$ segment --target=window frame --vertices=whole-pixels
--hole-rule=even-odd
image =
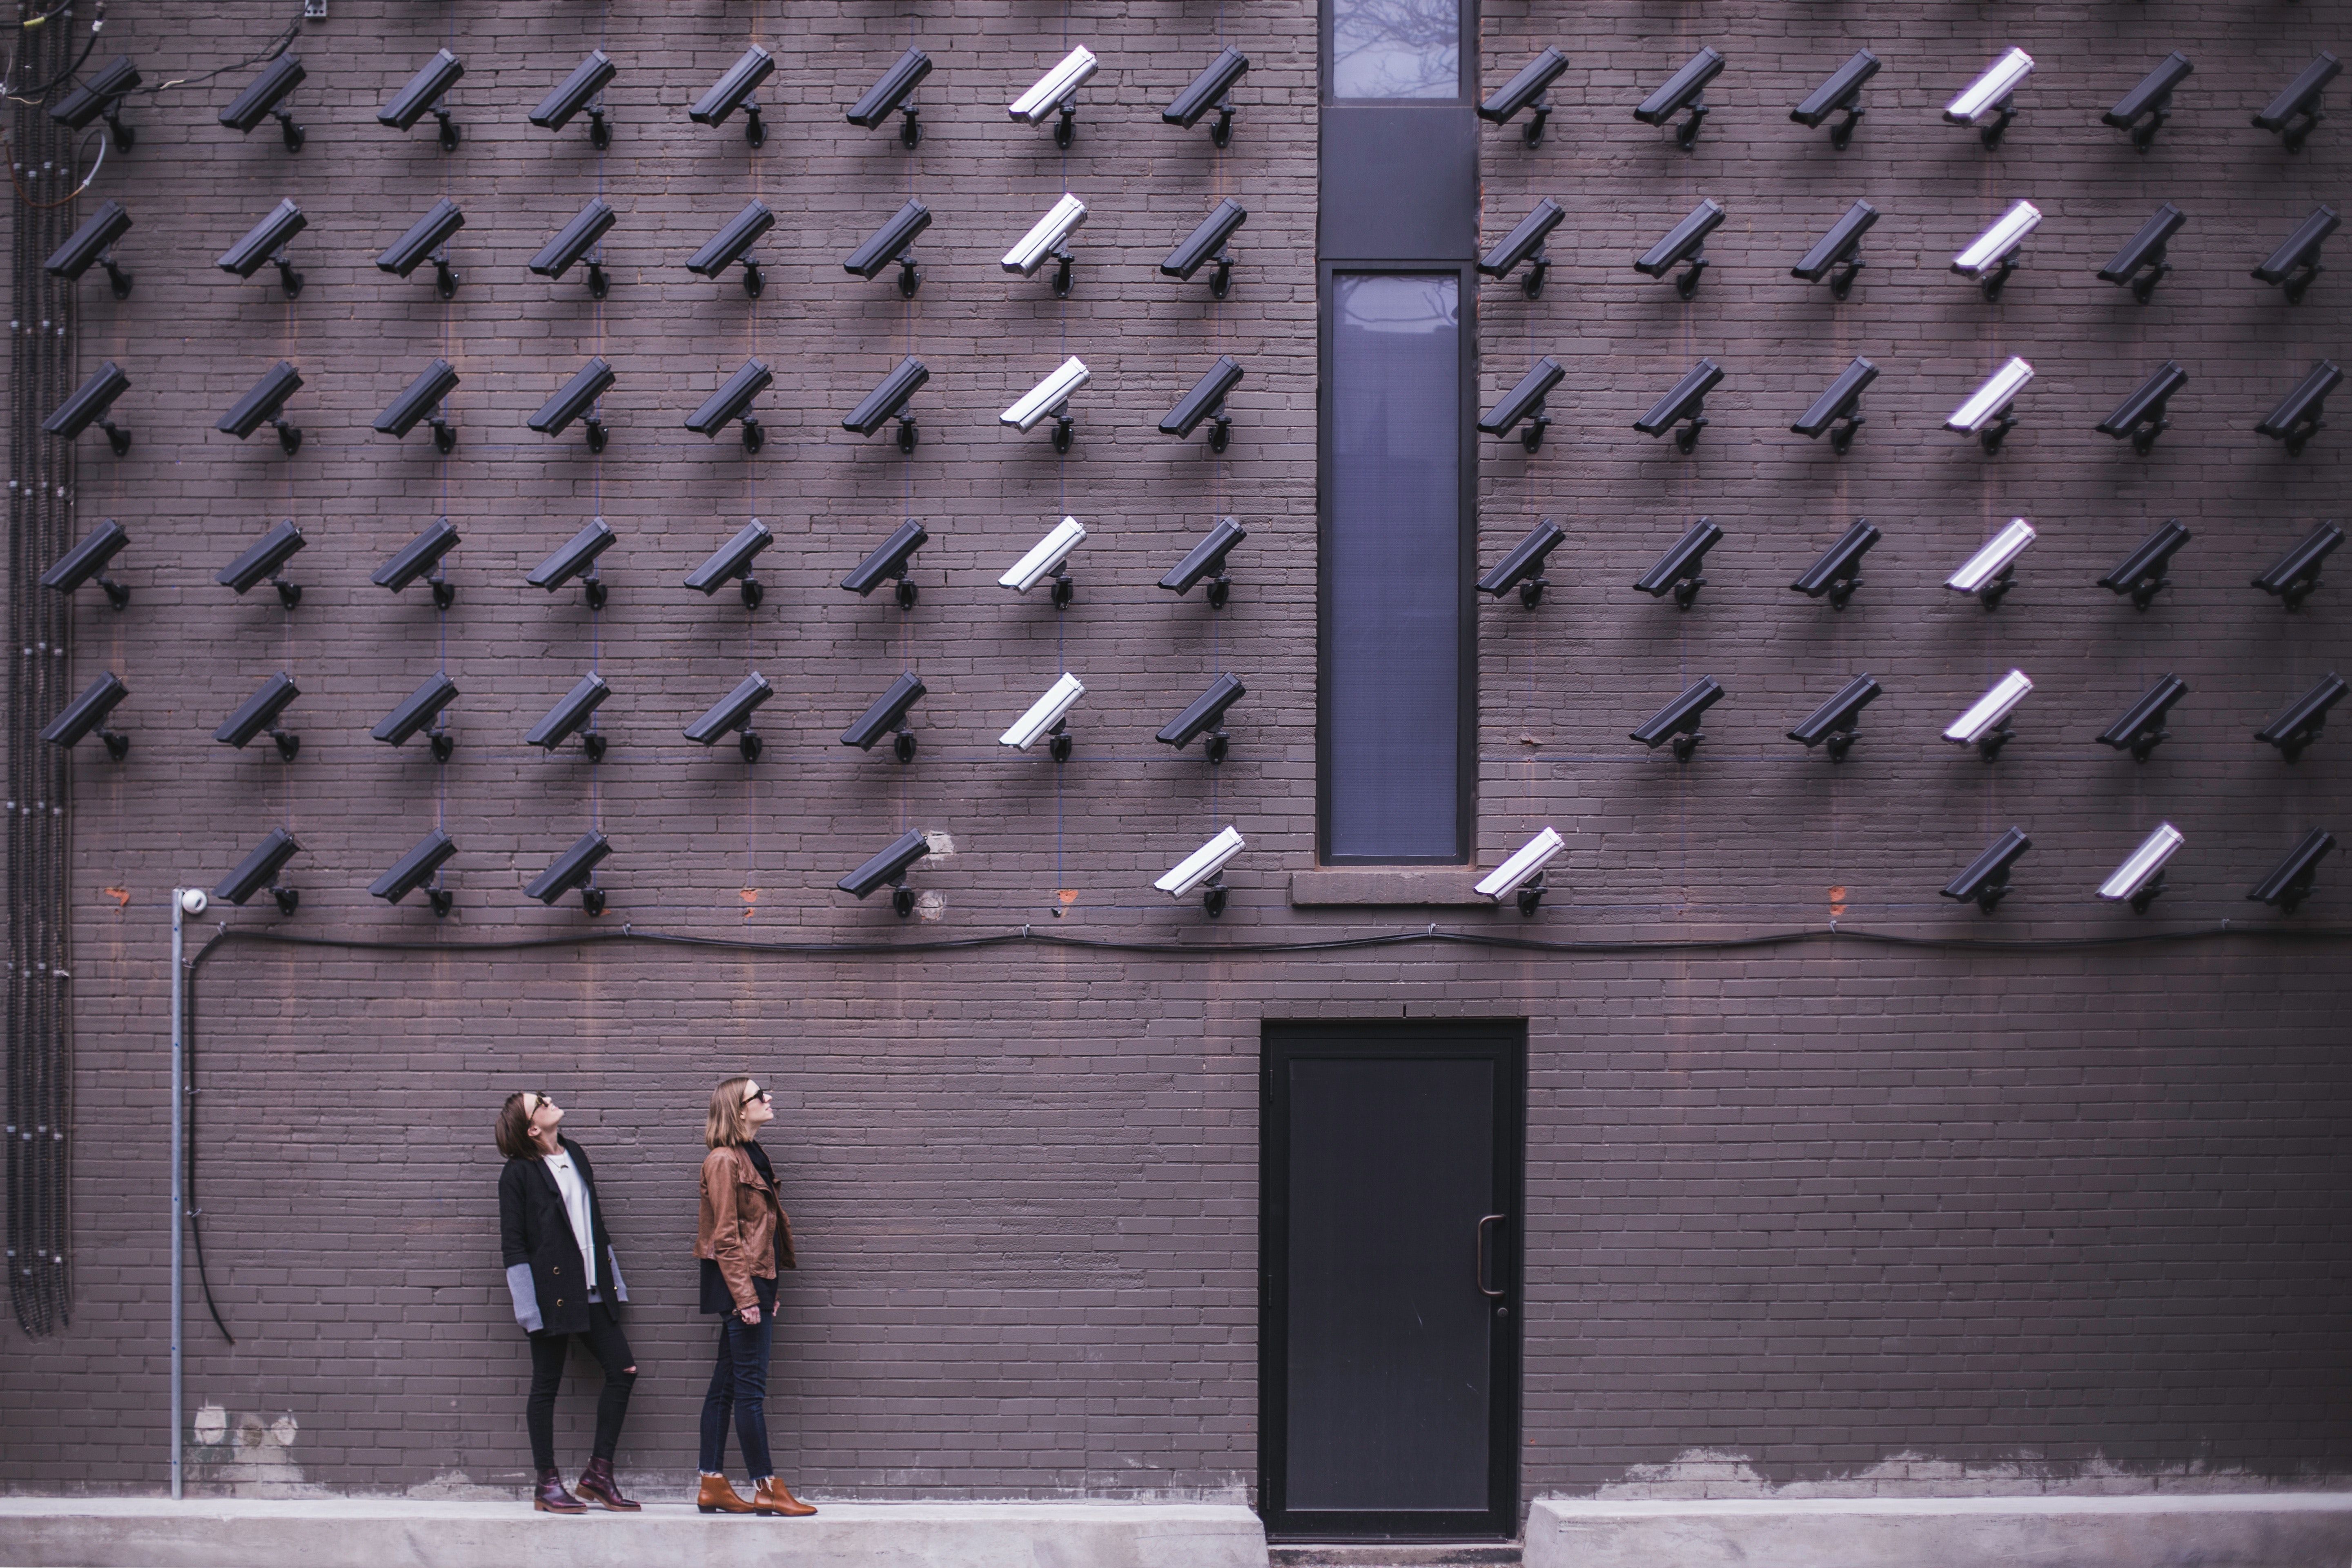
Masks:
[[[1458,17],[1456,91],[1452,97],[1406,98],[1339,98],[1333,93],[1333,83],[1336,0],[1318,0],[1318,98],[1321,105],[1397,105],[1458,106],[1474,103],[1477,96],[1480,35],[1476,0],[1457,0]]]

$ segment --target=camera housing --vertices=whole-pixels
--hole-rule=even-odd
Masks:
[[[2343,378],[2343,372],[2332,362],[2322,359],[2255,428],[2258,434],[2284,442],[2289,454],[2298,457],[2311,437],[2324,427],[2324,401]]]
[[[1725,376],[1722,368],[1711,359],[1703,358],[1676,383],[1633,427],[1655,438],[1680,425],[1674,432],[1677,450],[1687,454],[1694,448],[1699,434],[1708,422],[1704,414],[1704,399]]]
[[[573,422],[584,416],[587,444],[591,452],[603,452],[609,439],[606,426],[593,411],[596,404],[617,378],[612,365],[601,356],[593,356],[529,419],[528,424],[532,430],[551,437],[559,436]]]
[[[1994,609],[2014,584],[2014,563],[2038,534],[2029,521],[2017,516],[1952,574],[1945,584],[1948,590],[1978,597],[1988,611]]]
[[[915,240],[929,227],[933,217],[926,204],[909,199],[870,237],[844,260],[845,270],[869,281],[894,263],[899,268],[898,287],[903,298],[912,298],[919,288],[921,275],[910,249]]]
[[[598,707],[612,694],[608,684],[593,671],[583,676],[527,734],[525,742],[551,752],[589,723]],[[593,763],[602,761],[607,751],[606,737],[590,731],[583,735],[584,755]]]
[[[1556,47],[1548,47],[1507,81],[1476,106],[1479,118],[1498,124],[1507,123],[1524,110],[1533,111],[1522,132],[1524,143],[1530,147],[1540,144],[1552,107],[1547,95],[1549,88],[1569,67],[1570,59]]]
[[[683,731],[687,740],[709,748],[730,732],[737,733],[740,754],[746,763],[756,762],[762,749],[762,742],[751,727],[754,712],[773,695],[772,685],[756,670],[747,675],[728,695],[713,704]]]
[[[2012,356],[1982,383],[1945,421],[1946,429],[1977,437],[1987,457],[1997,453],[2009,431],[2018,424],[2011,411],[2018,395],[2034,375],[2033,366],[2020,356]]]
[[[2017,859],[2033,845],[2022,829],[2012,826],[1941,890],[1944,897],[1977,904],[1982,913],[1990,914],[2004,897],[2012,890],[2009,874]]]
[[[2166,258],[2168,240],[2186,222],[2184,212],[2168,203],[2161,205],[2097,274],[2102,280],[2130,288],[2137,301],[2147,304],[2158,284],[2173,270]]]
[[[914,519],[908,519],[842,580],[841,588],[866,597],[884,581],[896,581],[896,597],[902,609],[911,609],[919,596],[918,588],[908,576],[913,554],[928,541],[928,531]]]
[[[1727,209],[1711,199],[1705,199],[1633,264],[1636,270],[1656,279],[1679,266],[1688,266],[1675,280],[1676,292],[1684,300],[1693,297],[1703,271],[1709,264],[1702,249],[1706,237],[1727,219]]]
[[[2158,437],[2171,425],[2167,414],[2168,399],[2185,384],[2188,374],[2176,362],[2167,361],[2095,428],[2116,439],[2130,439],[2134,451],[2144,456],[2151,450]]]
[[[914,892],[904,885],[910,868],[930,851],[928,840],[919,829],[910,829],[837,881],[837,889],[862,900],[885,885],[892,889],[892,910],[902,919],[913,912],[916,901]]]
[[[849,123],[866,130],[877,128],[895,111],[904,116],[900,131],[900,144],[910,150],[919,144],[922,135],[917,107],[907,101],[933,68],[928,53],[910,47],[873,86],[854,103],[845,115]]]
[[[2128,902],[2135,913],[2142,913],[2165,889],[2164,867],[2185,842],[2184,836],[2168,821],[2156,827],[2097,889],[2097,897],[2105,901]]]
[[[1833,299],[1847,299],[1856,276],[1865,264],[1858,253],[1862,237],[1879,218],[1879,211],[1866,201],[1857,200],[1821,239],[1815,243],[1791,268],[1791,275],[1810,283],[1828,278]]]
[[[1065,564],[1070,552],[1087,537],[1087,531],[1074,517],[1066,516],[1000,577],[1000,585],[1025,595],[1031,588],[1050,578],[1054,582],[1053,601],[1058,607],[1066,605],[1074,598],[1075,584]]]
[[[1685,153],[1692,151],[1708,110],[1702,98],[1705,88],[1725,68],[1726,58],[1711,47],[1702,47],[1676,73],[1642,102],[1633,112],[1638,121],[1659,126],[1687,110],[1690,118],[1676,129],[1676,142]]]
[[[110,760],[120,763],[126,758],[131,743],[129,738],[106,727],[105,721],[114,708],[128,695],[128,687],[110,670],[98,677],[40,732],[41,741],[68,750],[90,733],[98,734]]]
[[[1810,750],[1818,745],[1824,746],[1832,763],[1842,763],[1858,735],[1858,720],[1862,710],[1882,693],[1881,684],[1866,673],[1855,677],[1786,734]]]
[[[1546,410],[1547,395],[1565,378],[1565,368],[1554,358],[1548,355],[1539,358],[1521,380],[1477,421],[1478,430],[1506,439],[1524,424],[1518,435],[1525,450],[1532,454],[1539,449],[1546,430],[1551,421]]]
[[[299,449],[303,434],[284,416],[283,406],[292,394],[303,385],[303,378],[287,361],[280,361],[262,376],[216,424],[216,429],[244,441],[264,422],[275,427],[283,452],[290,457]]]
[[[455,153],[459,145],[459,131],[444,100],[447,92],[465,73],[461,62],[445,47],[425,63],[394,98],[378,111],[379,123],[405,133],[428,110],[437,121],[437,143],[444,153]]]
[[[552,594],[576,576],[583,576],[587,604],[592,610],[600,610],[607,604],[608,589],[594,574],[595,561],[618,540],[614,531],[602,517],[593,519],[562,545],[527,574],[526,583]]]
[[[2008,279],[2017,268],[2017,257],[2024,239],[2038,227],[2043,216],[2032,203],[2020,200],[1953,258],[1951,268],[1954,272],[1975,279],[1987,301],[1998,300]]]
[[[118,300],[129,298],[135,276],[121,268],[115,259],[111,248],[132,226],[131,217],[121,203],[110,199],[94,211],[44,263],[44,271],[68,281],[78,281],[93,264],[101,266],[108,275],[112,294]]]
[[[1531,610],[1539,602],[1549,582],[1543,574],[1549,554],[1567,539],[1564,531],[1545,516],[1497,563],[1476,581],[1476,590],[1498,598],[1517,585],[1523,606]]]
[[[1247,690],[1238,677],[1226,672],[1218,676],[1209,688],[1157,732],[1155,741],[1181,750],[1195,738],[1205,734],[1204,752],[1211,764],[1220,764],[1227,758],[1229,742],[1223,723],[1224,714]]]
[[[445,671],[428,678],[372,730],[372,739],[397,747],[426,727],[458,696],[458,688]],[[430,752],[436,763],[446,763],[454,752],[454,739],[444,730],[429,736]]]
[[[2158,745],[2171,736],[2165,727],[2169,709],[2189,693],[2189,688],[2175,675],[2166,674],[2145,693],[2117,720],[2095,738],[2097,742],[2129,753],[2137,763],[2146,763]]]
[[[2299,608],[2303,601],[2320,586],[2322,567],[2326,557],[2345,542],[2344,531],[2332,521],[2323,521],[2262,574],[2251,579],[2252,585],[2281,600],[2283,606],[2291,612]]]
[[[1067,240],[1087,220],[1088,214],[1085,202],[1066,192],[1001,258],[1000,266],[1006,271],[1031,278],[1048,258],[1057,261],[1053,287],[1055,297],[1067,297],[1073,285],[1074,260],[1067,248]]]
[[[43,421],[42,430],[69,443],[94,423],[102,430],[115,457],[126,456],[133,441],[131,430],[117,426],[109,416],[112,405],[132,384],[118,364],[110,360],[85,380],[75,392]]]
[[[598,152],[610,147],[612,134],[601,92],[617,75],[617,66],[600,49],[593,49],[565,79],[544,98],[528,118],[532,125],[553,132],[562,130],[583,108],[591,117],[590,141]]]
[[[397,906],[409,893],[423,889],[436,918],[445,918],[454,905],[454,896],[443,888],[424,886],[435,877],[440,867],[456,854],[456,846],[445,832],[437,828],[428,834],[369,886],[370,894]]]
[[[1990,764],[2014,734],[2007,721],[2033,688],[2033,682],[2021,670],[2012,668],[1949,724],[1942,733],[1946,741],[1958,745],[1975,747],[1985,763]]]
[[[885,733],[894,735],[893,754],[901,764],[912,763],[918,744],[907,721],[910,708],[927,693],[924,682],[912,670],[900,674],[878,699],[840,735],[840,743],[870,752]]]
[[[1545,245],[1549,235],[1565,219],[1565,209],[1547,197],[1539,202],[1510,232],[1484,254],[1477,266],[1481,275],[1505,279],[1523,263],[1528,264],[1528,272],[1521,287],[1530,300],[1540,295],[1551,264]]]
[[[755,259],[748,254],[754,244],[772,227],[776,220],[771,209],[755,198],[691,255],[686,264],[688,271],[714,279],[740,261],[744,268],[743,287],[747,294],[755,298],[763,292],[764,281]]]
[[[299,737],[284,730],[278,721],[286,708],[299,696],[299,689],[290,675],[282,671],[267,679],[215,731],[215,742],[241,750],[258,735],[268,732],[279,760],[289,763],[299,753]]]
[[[2338,675],[2331,671],[2260,731],[2255,731],[2255,739],[2278,749],[2285,762],[2295,763],[2304,749],[2319,738],[2328,710],[2351,689]]]
[[[1249,58],[1238,49],[1227,47],[1161,111],[1163,122],[1190,130],[1214,106],[1220,117],[1211,130],[1213,144],[1222,149],[1230,143],[1234,108],[1229,96],[1233,88],[1249,68]]]
[[[299,296],[303,280],[283,253],[287,245],[308,226],[308,218],[291,198],[284,198],[215,261],[220,269],[247,279],[266,264],[277,267],[283,293],[289,299]]]
[[[1066,762],[1071,752],[1071,741],[1066,729],[1066,715],[1087,689],[1073,673],[1064,672],[1000,737],[1000,744],[1026,752],[1040,739],[1050,735],[1049,753],[1056,763]]]
[[[459,282],[446,255],[446,241],[465,225],[465,215],[456,203],[444,197],[376,259],[379,269],[405,279],[429,257],[435,266],[436,293],[444,300],[453,298]]]
[[[1565,848],[1565,839],[1549,825],[1474,886],[1474,892],[1499,903],[1505,897],[1512,897],[1522,917],[1533,916],[1546,890],[1543,868]]]
[[[1010,118],[1034,125],[1059,112],[1054,137],[1058,147],[1066,150],[1074,142],[1076,110],[1073,100],[1076,92],[1099,68],[1096,56],[1079,45],[1051,67],[1034,85],[1007,106]]]
[[[371,574],[372,583],[397,594],[412,583],[435,571],[446,553],[460,542],[460,535],[446,516],[436,521]],[[436,608],[446,610],[454,602],[454,586],[436,576],[429,584]]]
[[[129,56],[117,57],[60,99],[48,111],[51,119],[76,132],[85,130],[93,120],[103,118],[110,129],[116,152],[128,153],[136,141],[135,131],[122,122],[121,113],[124,98],[142,84],[142,78]]]
[[[1841,456],[1850,449],[1857,428],[1867,420],[1858,410],[1861,395],[1879,376],[1878,367],[1865,358],[1856,357],[1811,405],[1790,427],[1793,432],[1815,440],[1827,431],[1832,450]]]
[[[294,554],[305,548],[307,542],[298,526],[289,518],[272,527],[260,540],[244,551],[216,575],[216,583],[241,595],[267,579],[275,587],[283,607],[291,610],[301,598],[301,589],[283,578],[282,570]]]
[[[2340,219],[2336,211],[2323,205],[2315,209],[2252,274],[2260,282],[2281,287],[2290,303],[2300,303],[2321,269],[2319,256],[2324,241],[2339,226]]]
[[[572,266],[583,259],[616,221],[616,212],[601,198],[593,198],[533,257],[528,267],[534,275],[560,279]],[[609,293],[609,279],[600,259],[588,259],[590,290],[593,298],[602,300]]]
[[[1884,536],[1879,529],[1864,519],[1859,519],[1790,585],[1791,590],[1819,600],[1826,595],[1835,611],[1843,609],[1862,583],[1861,570],[1863,557]]]
[[[1203,891],[1203,910],[1212,918],[1220,917],[1227,904],[1227,890],[1223,883],[1222,869],[1244,847],[1244,839],[1230,824],[1202,847],[1154,881],[1154,888],[1179,899],[1198,889]]]
[[[1221,518],[1159,582],[1157,586],[1182,596],[1205,577],[1209,579],[1204,596],[1213,608],[1223,608],[1229,601],[1231,583],[1227,562],[1231,551],[1247,537],[1247,531],[1232,515]]]
[[[2168,585],[2169,559],[2191,538],[2191,532],[2175,519],[2165,521],[2113,570],[2097,581],[2099,585],[2119,595],[2128,595],[2136,609],[2145,612],[2152,603],[2156,595]]]
[[[103,574],[107,564],[130,542],[128,533],[114,519],[105,519],[45,572],[39,580],[40,585],[69,595],[86,582],[95,581],[116,610],[122,610],[131,599],[130,589]]]
[[[306,140],[306,133],[280,101],[306,79],[306,70],[299,58],[286,53],[266,66],[258,76],[218,116],[221,125],[248,134],[266,117],[276,117],[280,126],[282,143],[289,153],[299,153]]]
[[[2288,153],[2298,153],[2321,118],[2320,100],[2325,89],[2343,68],[2339,60],[2332,54],[2323,50],[2264,110],[2252,117],[2254,127],[2279,134]]]
[[[712,597],[727,582],[740,580],[741,600],[746,609],[756,609],[763,600],[763,589],[753,574],[756,557],[774,542],[772,531],[761,522],[754,518],[709,557],[684,580],[684,586]]]
[[[446,454],[457,443],[457,429],[439,409],[444,398],[459,384],[459,377],[446,360],[437,358],[431,362],[373,422],[375,431],[403,439],[420,421],[429,424],[436,449]]]
[[[2168,55],[2133,89],[2101,117],[2106,124],[2127,132],[2136,149],[2145,154],[2149,149],[2157,133],[2169,117],[2173,92],[2194,69],[2187,56],[2176,51]]]
[[[1162,275],[1188,281],[1212,258],[1217,263],[1210,284],[1213,299],[1223,300],[1229,296],[1234,258],[1230,247],[1231,237],[1247,219],[1247,208],[1232,198],[1222,199],[1194,229],[1164,258],[1159,268]]]
[[[2291,915],[2313,889],[2318,862],[2336,845],[2334,835],[2315,826],[2278,866],[2248,893],[2249,900],[2265,903]]]
[[[2017,116],[2012,95],[2036,68],[2032,57],[2021,48],[2012,47],[1993,61],[1979,77],[1947,105],[1942,116],[1949,124],[1978,127],[1982,145],[1989,150],[1997,148],[2005,131]]]
[[[745,140],[754,149],[764,144],[765,132],[759,106],[751,96],[776,68],[773,58],[763,48],[754,43],[688,109],[688,118],[697,124],[720,126],[740,107],[746,113]]]
[[[917,421],[905,410],[913,395],[928,383],[930,374],[924,363],[910,356],[903,359],[841,422],[843,429],[868,437],[894,418],[898,421],[897,447],[903,454],[915,451],[919,438]]]
[[[1633,731],[1630,737],[1653,751],[1670,741],[1676,763],[1687,763],[1704,736],[1700,725],[1706,710],[1725,695],[1724,689],[1709,676],[1702,677]]]
[[[606,893],[593,885],[594,869],[611,854],[612,847],[606,835],[593,829],[583,835],[525,888],[526,895],[551,908],[575,887],[582,894],[583,911],[591,917],[601,915],[606,907]]]
[[[1066,452],[1071,447],[1075,423],[1066,407],[1071,395],[1089,383],[1092,374],[1083,361],[1074,354],[1000,415],[1000,423],[1025,433],[1050,415],[1055,421],[1054,446],[1058,452]]]
[[[290,917],[299,909],[299,890],[280,885],[278,879],[289,860],[303,848],[298,840],[284,828],[275,828],[209,895],[241,907],[258,892],[268,890],[282,917]]]
[[[1703,516],[1633,584],[1635,589],[1657,599],[1671,592],[1678,608],[1686,610],[1694,603],[1697,591],[1706,581],[1702,574],[1706,552],[1724,537],[1724,530]]]
[[[1204,419],[1212,422],[1211,450],[1222,453],[1228,447],[1232,421],[1224,407],[1227,395],[1244,378],[1244,369],[1238,362],[1223,354],[1159,424],[1160,433],[1180,438],[1189,437]]]
[[[1845,118],[1830,128],[1830,140],[1834,149],[1842,152],[1849,146],[1856,126],[1865,111],[1858,104],[1863,87],[1881,69],[1881,61],[1869,50],[1861,48],[1790,112],[1791,121],[1810,128],[1819,128],[1830,115],[1842,112]]]
[[[685,421],[687,428],[712,439],[730,422],[741,421],[741,441],[745,451],[759,452],[764,442],[764,429],[751,409],[754,399],[773,382],[773,373],[762,361],[749,359]]]

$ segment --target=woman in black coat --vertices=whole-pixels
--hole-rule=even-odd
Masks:
[[[635,1511],[641,1505],[621,1494],[611,1468],[637,1369],[612,1304],[627,1300],[584,1150],[559,1133],[563,1112],[544,1093],[520,1092],[509,1096],[495,1124],[495,1142],[508,1160],[499,1179],[502,1258],[517,1319],[530,1335],[533,1376],[525,1416],[538,1477],[533,1506],[540,1511],[584,1514],[587,1506],[565,1489],[553,1456],[553,1407],[572,1338],[581,1335],[604,1371],[592,1458],[577,1482],[577,1492],[611,1510]]]

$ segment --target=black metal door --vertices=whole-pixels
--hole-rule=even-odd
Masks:
[[[1263,1512],[1270,1534],[1286,1539],[1509,1537],[1516,1531],[1519,1370],[1518,1290],[1525,1032],[1521,1022],[1456,1021],[1433,1023],[1267,1024],[1264,1032],[1261,1373]]]

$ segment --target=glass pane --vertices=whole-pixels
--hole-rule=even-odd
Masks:
[[[1334,280],[1330,530],[1325,561],[1329,665],[1323,670],[1329,751],[1321,760],[1328,781],[1327,852],[1333,858],[1453,860],[1459,858],[1458,743],[1462,623],[1458,279],[1452,274],[1340,274]]]
[[[1459,0],[1332,0],[1333,15],[1331,98],[1346,100],[1455,99],[1460,96],[1459,62],[1461,19]]]

